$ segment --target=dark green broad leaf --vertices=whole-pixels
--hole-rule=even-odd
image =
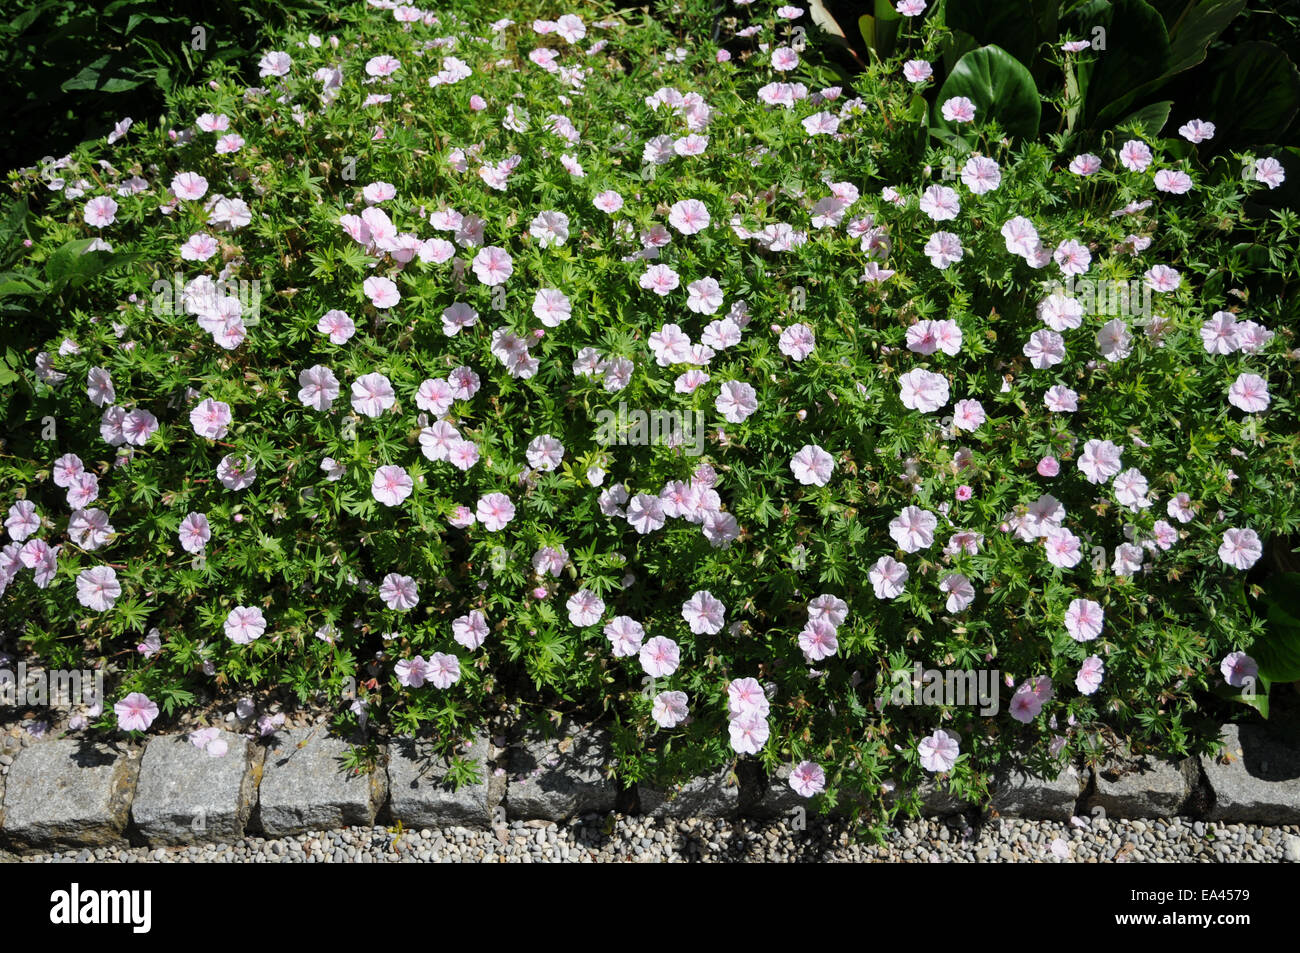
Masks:
[[[1028,70],[1014,57],[998,46],[988,45],[972,51],[962,57],[945,82],[933,107],[933,127],[952,137],[962,140],[969,129],[969,124],[949,124],[942,116],[941,105],[951,98],[965,96],[976,105],[976,123],[994,119],[1008,135],[1029,139],[1037,134],[1041,113],[1041,102],[1037,88]]]
[[[1143,135],[1153,139],[1158,137],[1166,124],[1173,104],[1173,100],[1165,100],[1144,107],[1133,112],[1116,124],[1117,126],[1134,125],[1138,126]]]
[[[1166,76],[1172,56],[1168,31],[1160,14],[1144,0],[1108,0],[1092,19],[1075,23],[1076,32],[1093,42],[1095,51],[1092,58],[1081,64],[1080,77],[1085,96],[1085,120],[1089,125],[1114,123],[1132,111],[1132,106],[1149,87]]]
[[[994,42],[1023,63],[1030,64],[1038,43],[1037,22],[1031,0],[961,0],[947,3],[944,9],[945,23],[949,28],[962,30],[983,44]]]
[[[1240,145],[1273,143],[1280,140],[1300,109],[1300,74],[1295,65],[1280,48],[1270,43],[1253,41],[1236,45],[1211,66],[1204,112],[1216,117],[1216,139]]]

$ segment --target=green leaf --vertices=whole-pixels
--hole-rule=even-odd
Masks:
[[[1252,644],[1248,654],[1258,663],[1260,676],[1274,682],[1289,682],[1300,681],[1300,572],[1274,574],[1264,585],[1264,592],[1258,600],[1266,615],[1268,626],[1267,634]]]
[[[1072,12],[1064,25],[1080,36],[1102,46],[1089,57],[1085,54],[1079,59],[1079,81],[1085,97],[1084,117],[1087,124],[1110,124],[1131,111],[1131,106],[1145,89],[1144,85],[1165,75],[1170,59],[1170,43],[1164,21],[1158,12],[1143,0],[1106,0]]]
[[[967,131],[942,119],[941,105],[950,98],[961,96],[967,97],[976,105],[976,123],[994,119],[1008,135],[1026,138],[1036,137],[1041,114],[1041,102],[1037,88],[1028,70],[1006,51],[995,45],[988,45],[965,54],[945,82],[934,106],[933,126],[961,139]]]
[[[961,2],[947,4],[944,10],[945,24],[950,28],[963,30],[981,43],[996,42],[1002,48],[1025,64],[1031,63],[1038,42],[1036,18],[1030,0],[961,0]]]
[[[1116,125],[1121,126],[1131,124],[1137,125],[1145,136],[1152,139],[1157,138],[1167,122],[1173,104],[1173,100],[1166,100],[1161,102],[1150,104],[1128,115]]]
[[[1204,0],[1186,4],[1180,0],[1176,6],[1183,8],[1180,14],[1171,24],[1165,14],[1170,44],[1170,62],[1165,75],[1169,76],[1190,68],[1204,61],[1209,46],[1241,11],[1245,5],[1245,0]]]
[[[1206,113],[1216,115],[1216,139],[1238,145],[1273,143],[1280,140],[1300,108],[1300,72],[1282,50],[1270,43],[1253,41],[1236,45],[1213,66],[1205,101]]]

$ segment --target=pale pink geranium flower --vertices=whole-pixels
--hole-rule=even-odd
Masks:
[[[1271,189],[1279,187],[1285,180],[1285,174],[1283,166],[1276,158],[1270,157],[1255,160],[1254,167],[1254,175],[1256,180],[1265,184]]]
[[[695,313],[708,314],[715,314],[723,304],[723,296],[721,287],[715,278],[707,277],[691,283],[687,286],[688,294],[687,307]]]
[[[317,325],[317,329],[320,333],[327,334],[331,343],[338,345],[346,343],[355,333],[355,324],[349,316],[341,310],[334,309],[326,312],[320,319]]]
[[[227,637],[237,644],[248,644],[258,639],[265,631],[267,626],[262,611],[257,607],[238,606],[231,610],[224,624],[224,631]]]
[[[1138,140],[1129,140],[1122,145],[1119,154],[1121,164],[1130,171],[1141,172],[1146,171],[1152,160],[1152,152],[1146,144]]]
[[[1193,119],[1179,128],[1179,135],[1193,143],[1198,144],[1211,138],[1215,135],[1216,128],[1214,123],[1197,119]]]
[[[201,175],[191,172],[182,172],[175,176],[171,183],[171,190],[179,199],[196,201],[200,199],[206,194],[208,187],[208,181]]]
[[[1157,293],[1168,293],[1177,290],[1181,283],[1181,275],[1177,270],[1165,265],[1156,265],[1144,272],[1144,284]]]
[[[1082,694],[1089,695],[1093,694],[1100,686],[1105,673],[1104,665],[1100,657],[1094,655],[1089,657],[1085,660],[1076,676],[1076,687]]]
[[[532,308],[534,316],[538,317],[544,326],[552,328],[558,327],[571,317],[572,308],[570,300],[561,290],[549,288],[543,288],[536,292]]]
[[[115,389],[109,372],[101,367],[91,367],[87,373],[87,396],[92,403],[100,407],[113,405],[116,398]]]
[[[395,673],[401,686],[417,688],[422,687],[429,676],[429,669],[428,664],[422,656],[418,655],[411,659],[401,659],[395,665]]]
[[[476,610],[472,611],[453,620],[452,624],[453,636],[454,641],[471,651],[477,650],[485,641],[489,632],[488,624],[483,612]]]
[[[67,488],[78,478],[85,473],[85,467],[83,462],[76,454],[68,453],[57,459],[52,466],[52,474],[54,483],[61,488]]]
[[[1244,687],[1254,681],[1258,675],[1258,666],[1254,659],[1245,653],[1237,651],[1226,656],[1221,663],[1220,670],[1224,678],[1231,687]]]
[[[916,368],[900,376],[900,399],[905,407],[926,413],[935,412],[949,401],[949,383],[943,375],[927,371],[921,368]]]
[[[826,781],[825,773],[821,766],[811,761],[803,761],[792,769],[789,779],[789,785],[796,793],[805,798],[811,798],[825,789]]]
[[[971,157],[965,164],[961,173],[962,181],[973,194],[980,195],[996,190],[1000,186],[1001,180],[1001,171],[996,161],[988,157],[975,155]]]
[[[476,518],[489,532],[495,532],[504,528],[513,518],[516,511],[514,505],[506,494],[498,492],[493,492],[481,497],[477,503]]]
[[[439,689],[446,689],[459,680],[461,674],[458,658],[454,655],[442,653],[434,653],[428,661],[426,679]]]
[[[379,588],[380,597],[389,609],[397,611],[409,611],[417,605],[419,600],[417,582],[412,577],[390,572],[384,577]]]
[[[616,657],[628,657],[639,654],[645,635],[644,627],[640,623],[628,616],[617,616],[603,627],[604,636],[610,641],[612,654]]]
[[[537,240],[540,247],[545,248],[563,246],[569,236],[569,217],[561,212],[552,210],[539,213],[531,222],[529,232],[532,237]]]
[[[969,98],[962,96],[947,99],[941,106],[941,113],[945,121],[952,123],[962,123],[974,121],[976,113],[976,106]]]
[[[956,191],[945,186],[937,185],[932,185],[923,192],[919,204],[920,210],[934,221],[943,221],[955,219],[960,211],[960,201]]]
[[[533,439],[529,444],[526,450],[526,457],[530,466],[535,469],[544,472],[550,472],[556,470],[563,458],[564,448],[560,441],[548,434],[543,434]]]
[[[370,373],[358,378],[351,386],[351,405],[356,412],[368,417],[377,418],[396,403],[396,394],[388,378],[381,373]]]
[[[1052,526],[1043,536],[1045,552],[1049,563],[1058,568],[1074,568],[1082,559],[1082,544],[1078,537],[1069,530],[1060,526]]]
[[[1241,373],[1229,388],[1228,399],[1230,404],[1247,413],[1259,413],[1267,409],[1270,403],[1270,397],[1267,382],[1262,376],[1248,373]]]
[[[41,521],[36,505],[32,501],[26,500],[19,500],[10,507],[5,524],[11,538],[18,543],[27,539],[40,529]]]
[[[824,619],[809,619],[799,634],[797,639],[799,647],[809,662],[820,661],[835,654],[838,650],[837,629],[832,623]]]
[[[1121,471],[1122,448],[1108,440],[1089,439],[1086,443],[1077,465],[1091,484],[1105,483]]]
[[[647,640],[642,646],[639,653],[639,660],[644,671],[653,678],[668,677],[676,671],[680,663],[680,650],[676,642],[669,638],[658,636]]]
[[[213,440],[220,439],[227,435],[232,419],[231,408],[227,403],[207,398],[191,410],[190,419],[194,432],[199,436]]]
[[[1022,684],[1013,695],[1010,707],[1011,716],[1022,723],[1029,723],[1041,712],[1043,704],[1052,697],[1051,681],[1044,676],[1034,680],[1029,680]]]
[[[730,739],[733,750],[740,754],[757,754],[768,740],[770,729],[768,723],[764,717],[751,713],[731,719],[729,726]]]
[[[571,623],[581,629],[598,623],[605,609],[605,605],[602,599],[589,589],[582,588],[567,600],[566,605]]]
[[[122,433],[127,443],[136,446],[144,446],[150,437],[158,428],[157,418],[151,413],[142,409],[136,409],[126,414],[122,421]]]
[[[809,602],[807,609],[809,619],[824,620],[837,627],[845,622],[848,614],[848,606],[846,602],[838,597],[830,594],[821,594]]]
[[[1169,170],[1165,169],[1157,172],[1154,177],[1155,188],[1160,191],[1179,195],[1184,194],[1192,189],[1193,181],[1187,173],[1180,170]]]
[[[924,60],[914,59],[904,63],[903,70],[904,78],[909,82],[915,84],[926,82],[933,74],[933,69],[930,63]]]
[[[1076,240],[1071,239],[1060,243],[1053,254],[1053,258],[1064,275],[1069,276],[1082,275],[1089,269],[1091,261],[1091,254],[1087,247]]]
[[[679,691],[666,691],[656,695],[652,708],[652,718],[661,728],[673,728],[686,719],[689,713],[687,693]]]
[[[159,714],[159,706],[143,694],[135,691],[114,705],[114,709],[119,730],[128,731],[147,731]]]
[[[287,75],[292,65],[292,59],[288,53],[281,51],[269,51],[263,55],[259,61],[259,77],[263,78],[272,77],[279,77]]]
[[[83,214],[84,219],[87,224],[96,228],[103,228],[114,223],[118,205],[112,198],[104,196],[91,199],[86,205]]]
[[[770,703],[762,687],[757,680],[751,677],[730,680],[727,687],[728,703],[728,715],[731,720],[751,715],[765,719],[770,710]]]
[[[1023,348],[1023,353],[1030,358],[1031,365],[1038,369],[1046,369],[1061,363],[1065,356],[1065,341],[1061,335],[1051,330],[1039,330],[1032,333]]]
[[[202,552],[211,537],[211,531],[207,518],[203,513],[191,512],[181,521],[178,532],[180,544],[185,551],[194,554]]]
[[[81,571],[76,578],[77,597],[79,604],[98,612],[102,612],[111,608],[121,594],[122,590],[114,569],[107,566],[95,566]]]
[[[725,605],[706,590],[698,590],[683,605],[681,611],[682,618],[687,622],[692,634],[715,634],[721,630],[725,621]]]
[[[964,251],[959,236],[953,233],[945,231],[939,231],[930,235],[924,248],[924,252],[933,266],[941,270],[946,270],[949,266],[963,259]]]
[[[1194,518],[1195,510],[1190,497],[1186,492],[1180,492],[1171,498],[1166,507],[1167,515],[1181,523],[1188,523]]]
[[[695,234],[707,227],[711,220],[707,209],[700,200],[690,199],[677,202],[670,208],[669,223],[682,234],[687,235]]]
[[[371,276],[363,281],[363,291],[375,308],[382,310],[390,309],[400,302],[401,296],[397,286],[391,279],[379,276]]]
[[[1101,605],[1094,601],[1075,597],[1071,602],[1065,614],[1064,621],[1068,633],[1075,641],[1082,642],[1095,640],[1101,634],[1104,623],[1104,611]]]
[[[925,10],[927,5],[926,0],[897,0],[895,7],[896,11],[903,16],[908,17],[920,16]]]
[[[975,596],[974,586],[966,575],[958,573],[950,573],[943,578],[939,585],[940,591],[947,594],[945,607],[948,612],[955,613],[964,611],[973,603]]]
[[[1088,153],[1077,155],[1068,166],[1070,173],[1080,176],[1086,177],[1094,174],[1100,170],[1102,162],[1098,156]]]
[[[480,249],[473,259],[472,266],[474,273],[481,283],[490,286],[500,285],[510,278],[513,271],[513,263],[509,254],[502,248],[495,246],[487,246]]]
[[[256,476],[256,469],[251,459],[246,456],[241,459],[232,454],[227,454],[219,463],[216,471],[218,479],[226,489],[236,491],[246,489],[254,483]]]
[[[791,459],[790,466],[793,474],[800,484],[807,485],[826,486],[830,479],[834,468],[834,459],[827,451],[817,445],[805,445]]]
[[[877,560],[868,573],[868,578],[878,599],[887,600],[896,598],[903,593],[909,573],[906,565],[887,555]]]
[[[1219,559],[1238,570],[1247,570],[1257,562],[1263,553],[1262,543],[1254,528],[1230,528],[1224,534],[1218,551]]]
[[[212,257],[219,250],[218,242],[214,237],[206,233],[195,233],[180,248],[182,260],[193,261],[205,261]]]
[[[916,506],[908,506],[888,524],[890,535],[904,552],[912,553],[931,546],[934,541],[934,531],[937,525],[937,516]]]
[[[978,429],[986,419],[985,411],[979,401],[971,399],[959,401],[954,405],[953,420],[953,426],[958,430],[970,432]]]
[[[414,482],[403,467],[392,465],[386,465],[378,468],[372,480],[372,496],[379,502],[387,506],[396,506],[410,496],[413,490]]]
[[[623,207],[624,201],[621,195],[617,192],[613,190],[607,190],[598,194],[593,200],[593,205],[599,210],[607,214],[613,214]]]
[[[772,65],[773,69],[784,72],[792,70],[798,66],[799,58],[796,52],[789,47],[782,46],[774,50],[772,54]]]
[[[666,265],[658,264],[649,267],[642,275],[639,280],[640,287],[653,291],[660,296],[665,296],[680,285],[680,279],[676,272]]]
[[[942,729],[938,729],[932,734],[922,739],[918,744],[917,750],[923,768],[933,773],[941,773],[951,771],[956,764],[960,751],[959,740]]]
[[[782,353],[796,361],[802,361],[815,350],[815,336],[812,328],[804,323],[797,323],[783,330],[779,339],[779,348]]]
[[[758,403],[756,391],[750,384],[737,381],[727,381],[721,385],[719,394],[715,401],[715,408],[729,423],[742,423],[758,409]]]
[[[301,371],[298,378],[300,386],[298,398],[303,405],[321,412],[328,411],[340,392],[340,384],[330,368],[320,365],[316,365],[311,368]]]

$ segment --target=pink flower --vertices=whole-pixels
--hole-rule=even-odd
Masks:
[[[983,424],[986,418],[984,410],[979,401],[968,399],[957,402],[954,406],[953,425],[957,430],[966,431],[973,431]]]
[[[377,418],[396,403],[396,394],[388,378],[381,373],[370,373],[358,378],[351,386],[351,405],[356,412],[368,417]]]
[[[931,234],[924,248],[924,252],[930,260],[932,265],[941,270],[945,270],[951,265],[963,259],[964,252],[959,236],[950,232],[940,231]]]
[[[951,123],[962,123],[974,121],[976,108],[973,102],[967,97],[959,96],[947,100],[942,104],[941,111],[944,120]]]
[[[809,619],[798,636],[798,643],[806,658],[811,662],[820,661],[835,654],[838,649],[838,644],[836,627],[825,619]]]
[[[1120,471],[1121,465],[1122,448],[1107,440],[1090,439],[1085,443],[1083,452],[1078,461],[1078,466],[1090,483],[1097,484],[1104,483]]]
[[[581,629],[598,623],[605,609],[605,605],[602,599],[589,589],[582,588],[567,600],[566,606],[571,623]]]
[[[790,466],[794,476],[803,485],[826,486],[830,479],[834,468],[834,461],[831,455],[821,447],[814,445],[805,445],[791,459]]]
[[[1263,182],[1271,189],[1279,187],[1285,180],[1285,174],[1283,166],[1276,158],[1268,157],[1254,161],[1254,174],[1256,181]]]
[[[504,283],[513,274],[513,263],[511,257],[504,249],[494,246],[485,246],[475,256],[472,263],[473,272],[482,284],[494,286]]]
[[[752,715],[765,719],[770,710],[770,703],[762,687],[755,678],[732,679],[728,684],[727,690],[728,700],[728,713],[730,720]]]
[[[83,215],[85,222],[95,228],[103,228],[114,223],[118,205],[111,197],[102,196],[91,199],[86,205]]]
[[[1250,528],[1230,528],[1224,534],[1218,551],[1219,559],[1238,570],[1247,570],[1257,562],[1262,555],[1263,550],[1262,543],[1256,531]]]
[[[953,189],[939,185],[932,185],[925,190],[920,199],[919,206],[921,210],[934,221],[942,221],[955,219],[960,212],[960,204],[958,195]]]
[[[351,338],[355,332],[355,324],[346,313],[340,310],[335,309],[326,312],[318,322],[317,329],[320,333],[327,334],[332,344],[341,345]]]
[[[232,419],[231,409],[228,404],[208,398],[196,406],[190,413],[190,420],[195,433],[202,437],[215,440],[226,436]]]
[[[883,556],[868,571],[868,578],[878,599],[887,600],[896,598],[903,593],[910,572],[905,565],[889,556]]]
[[[605,190],[597,195],[593,200],[593,205],[599,210],[607,214],[613,214],[623,207],[624,201],[621,195],[617,192],[613,190]]]
[[[772,65],[773,69],[784,72],[792,70],[796,68],[799,62],[799,57],[792,48],[782,46],[774,50],[772,54]]]
[[[1086,658],[1076,676],[1076,687],[1082,694],[1091,695],[1100,687],[1105,671],[1103,661],[1096,655]]]
[[[418,604],[418,589],[416,581],[412,577],[389,572],[383,579],[379,588],[379,595],[389,609],[397,611],[408,611]]]
[[[446,689],[459,680],[461,674],[458,658],[453,655],[441,653],[434,653],[428,661],[426,678],[436,687],[440,689]]]
[[[1061,363],[1065,356],[1065,343],[1063,337],[1054,331],[1046,330],[1040,330],[1032,333],[1023,348],[1023,353],[1030,358],[1031,365],[1038,369],[1046,369]]]
[[[721,630],[725,620],[725,605],[706,590],[698,590],[683,605],[681,611],[682,618],[687,622],[691,631],[696,634],[715,634]]]
[[[371,492],[375,499],[387,506],[397,506],[412,494],[414,483],[403,467],[392,465],[386,465],[378,468],[372,480]]]
[[[10,536],[14,541],[21,542],[25,540],[40,529],[41,520],[36,507],[34,503],[28,500],[19,500],[10,507],[5,524]]]
[[[1129,140],[1124,143],[1120,149],[1119,156],[1122,165],[1130,171],[1141,172],[1145,171],[1152,161],[1152,154],[1150,148],[1143,142],[1136,140]]]
[[[1036,468],[1039,475],[1045,477],[1049,478],[1057,476],[1060,470],[1060,465],[1056,458],[1050,455],[1042,458],[1038,463]]]
[[[1258,664],[1244,652],[1232,652],[1224,658],[1221,664],[1220,670],[1224,678],[1231,687],[1244,687],[1253,684],[1258,675]]]
[[[1157,190],[1174,194],[1184,194],[1193,188],[1192,178],[1185,172],[1178,170],[1160,170],[1155,174],[1154,183]]]
[[[688,696],[682,691],[668,691],[657,694],[654,700],[652,708],[652,717],[659,726],[665,728],[673,728],[685,720],[689,713],[688,704]]]
[[[196,200],[201,199],[208,189],[208,182],[203,176],[192,172],[182,172],[175,176],[171,183],[171,190],[179,199],[188,200]]]
[[[136,692],[128,695],[113,706],[120,731],[147,731],[159,714],[159,707],[144,694]]]
[[[729,423],[742,423],[758,409],[757,393],[750,384],[736,381],[727,381],[721,385],[719,394],[715,401],[715,408]]]
[[[730,739],[733,750],[740,754],[757,754],[768,740],[770,729],[766,719],[756,714],[746,714],[731,720],[729,726]]]
[[[254,483],[256,476],[256,469],[251,459],[247,456],[242,459],[237,458],[234,454],[227,454],[219,463],[216,471],[218,479],[226,489],[236,491],[246,489]]]
[[[947,594],[947,599],[945,605],[947,612],[954,613],[964,611],[973,603],[975,596],[974,586],[966,575],[958,573],[950,573],[943,578],[939,585],[940,591]]]
[[[653,678],[668,677],[676,671],[680,663],[680,651],[677,643],[668,638],[660,636],[649,639],[643,644],[639,653],[639,660],[644,671]]]
[[[476,514],[477,520],[483,524],[488,531],[495,532],[504,528],[515,516],[515,506],[504,493],[494,492],[481,497],[477,503]]]
[[[782,353],[796,361],[802,361],[815,350],[815,338],[813,330],[809,325],[802,323],[797,323],[785,329],[781,334],[779,340],[779,348]]]
[[[1258,413],[1267,409],[1270,403],[1267,381],[1261,376],[1248,373],[1241,373],[1229,388],[1228,399],[1230,404],[1247,413]]]
[[[418,655],[411,659],[401,659],[395,665],[395,673],[400,684],[405,687],[421,688],[430,674],[429,665],[422,656]]]
[[[960,751],[958,739],[939,728],[932,734],[922,739],[918,744],[917,751],[923,768],[933,773],[941,773],[951,771],[957,762]]]
[[[1214,123],[1203,121],[1199,119],[1193,119],[1179,128],[1179,135],[1191,142],[1198,144],[1211,138],[1215,135],[1216,128]]]
[[[900,399],[905,407],[927,413],[934,412],[947,403],[949,399],[949,383],[943,375],[916,368],[899,377]]]
[[[299,373],[299,387],[298,399],[306,406],[321,412],[328,411],[340,392],[339,382],[330,368],[320,365],[316,365]]]
[[[707,209],[702,202],[693,199],[676,202],[671,208],[668,222],[681,233],[685,235],[695,234],[707,227],[711,220]]]
[[[824,770],[815,762],[804,761],[793,768],[790,774],[789,781],[790,787],[802,797],[809,798],[825,790],[826,778]]]
[[[610,641],[612,654],[616,657],[628,657],[639,654],[645,634],[644,628],[640,623],[628,616],[617,616],[605,625],[603,631],[606,638]]]
[[[363,291],[377,309],[383,310],[390,309],[400,302],[401,296],[396,284],[389,278],[377,276],[373,276],[363,281]]]
[[[224,631],[227,637],[237,644],[247,644],[260,638],[267,626],[262,611],[257,607],[238,606],[231,610],[224,624]]]
[[[113,568],[101,565],[83,570],[76,576],[77,599],[80,604],[95,611],[100,612],[110,609],[123,591]]]
[[[211,533],[208,521],[204,514],[196,512],[191,512],[181,521],[178,532],[180,544],[185,551],[194,554],[202,552],[211,537]]]
[[[934,514],[914,506],[907,506],[889,525],[890,536],[904,552],[912,553],[930,547],[934,541],[934,531],[937,525],[937,518]]]
[[[564,453],[564,448],[560,441],[548,434],[543,434],[533,439],[526,449],[526,457],[530,466],[537,470],[544,472],[554,471],[562,461]]]
[[[930,63],[924,60],[915,59],[904,62],[903,71],[905,79],[909,82],[915,84],[925,82],[933,75],[933,69]]]

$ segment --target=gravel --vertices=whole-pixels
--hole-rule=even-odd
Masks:
[[[914,820],[890,829],[884,844],[857,842],[845,826],[809,816],[806,831],[791,830],[788,823],[689,818],[683,819],[605,815],[588,817],[561,824],[542,821],[518,821],[486,831],[455,827],[401,831],[380,827],[354,827],[269,840],[250,836],[227,844],[168,847],[105,847],[0,859],[42,863],[101,861],[124,862],[350,863],[399,862],[486,862],[495,863],[708,861],[712,862],[795,861],[856,862],[885,861],[932,862],[1274,862],[1300,859],[1300,826],[1265,827],[1242,824],[1209,823],[1180,818],[1147,820],[1077,819],[1067,822],[998,818],[973,828],[960,818]]]

